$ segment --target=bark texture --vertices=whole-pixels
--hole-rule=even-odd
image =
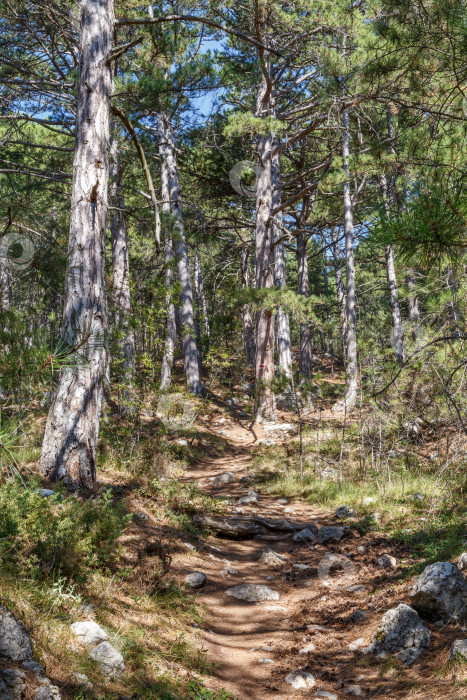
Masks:
[[[408,292],[408,305],[409,319],[411,323],[413,341],[416,341],[418,337],[420,329],[420,316],[418,300],[416,288],[415,276],[413,270],[409,270],[405,279]]]
[[[85,363],[62,370],[49,412],[42,446],[41,475],[53,480],[61,479],[71,488],[92,487],[95,480],[96,451],[102,396],[102,383],[105,370],[105,352],[102,341],[105,329],[104,239],[106,222],[109,163],[111,67],[107,61],[113,45],[114,19],[113,0],[84,0],[81,9],[79,78],[79,89],[77,109],[68,258],[64,298],[63,337],[70,346],[80,346],[79,352],[85,358]]]
[[[253,322],[250,310],[249,304],[243,304],[241,310],[241,312],[246,365],[249,367],[255,367],[255,336]],[[249,271],[248,260],[249,256],[247,248],[243,248],[241,252],[242,278],[242,285],[244,289],[249,288]]]
[[[311,339],[311,325],[309,320],[300,324],[300,348],[299,369],[300,375],[307,379],[311,379],[313,367]],[[309,283],[309,276],[307,252],[305,232],[300,231],[297,236],[297,251],[298,273],[298,293],[305,297],[309,297],[310,290]]]
[[[343,277],[342,262],[338,244],[338,239],[336,231],[334,229],[332,233],[334,266],[336,282],[336,291],[340,314],[340,330],[342,349],[342,358],[345,363],[347,353],[347,338],[346,305],[346,297]]]
[[[193,294],[188,253],[185,236],[178,170],[173,132],[168,115],[162,113],[158,114],[158,123],[160,152],[162,157],[161,168],[166,171],[169,193],[170,212],[174,226],[174,246],[178,277],[181,286],[180,299],[180,320],[182,328],[182,337],[184,365],[187,385],[192,392],[196,395],[201,392],[201,383],[198,350],[196,344],[196,334],[194,314]]]

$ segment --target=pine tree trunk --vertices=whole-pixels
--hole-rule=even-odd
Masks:
[[[200,259],[197,249],[194,256],[195,270],[195,278],[200,310],[203,318],[204,333],[207,341],[209,340],[210,334],[210,330],[208,313],[207,304],[202,273]]]
[[[331,317],[331,313],[329,305],[329,290],[328,273],[328,269],[326,261],[326,253],[323,249],[323,269],[324,284],[326,303],[326,318],[328,326],[327,338],[328,340],[328,351],[332,358],[334,356],[334,352],[332,332]],[[324,236],[323,238],[323,247],[324,249]]]
[[[164,348],[162,360],[160,390],[167,390],[171,384],[172,372],[177,336],[176,308],[173,301],[174,265],[174,257],[171,230],[171,216],[170,193],[168,170],[166,163],[166,145],[164,125],[161,117],[158,121],[159,151],[161,166],[161,181],[162,209],[164,216],[164,246],[165,268],[166,302],[167,313]]]
[[[301,376],[307,379],[311,379],[313,367],[311,339],[311,326],[309,321],[300,324],[300,347],[299,370]],[[304,232],[300,231],[297,237],[298,284],[298,290],[299,294],[305,297],[309,297],[310,288],[309,287],[309,279],[308,262],[306,244],[306,236]]]
[[[174,139],[169,117],[161,112],[158,116],[159,138],[163,146],[163,160],[161,164],[162,169],[166,169],[170,199],[170,211],[174,224],[174,245],[178,276],[181,287],[180,298],[180,317],[182,328],[184,365],[187,385],[192,392],[196,395],[201,392],[201,383],[198,352],[196,344],[196,334],[194,313],[193,292],[190,274],[188,251],[186,243],[177,163]]]
[[[259,135],[256,143],[259,163],[256,194],[256,286],[257,290],[272,288],[274,284],[273,265],[274,261],[273,244],[274,229],[272,223],[273,199],[273,182],[272,151],[275,139],[273,133]],[[270,308],[262,308],[257,312],[256,323],[256,421],[274,421],[276,417],[276,406],[275,397],[271,384],[274,378],[274,316]],[[271,98],[264,75],[259,86],[257,101],[257,116],[269,115],[271,108]]]
[[[336,282],[336,291],[338,303],[340,311],[340,330],[342,349],[342,359],[345,363],[347,354],[347,338],[346,305],[346,300],[345,289],[343,279],[341,258],[338,245],[338,240],[336,231],[332,230],[333,252]]]
[[[243,330],[243,335],[246,363],[247,367],[255,367],[255,339],[252,316],[251,317],[250,308],[248,304],[244,304],[241,309],[241,313]],[[241,252],[242,274],[242,285],[246,290],[249,286],[248,251],[245,247],[244,247]]]
[[[110,133],[110,100],[112,84],[111,67],[107,62],[112,48],[114,28],[114,13],[113,0],[84,0],[81,10],[79,88],[76,121],[75,154],[74,158],[68,260],[64,298],[63,333],[65,341],[72,346],[80,345],[79,353],[85,358],[85,364],[62,370],[48,416],[42,447],[41,472],[43,476],[53,480],[62,479],[69,488],[86,487],[91,488],[95,482],[96,452],[102,396],[102,383],[105,370],[105,352],[102,342],[105,331],[105,280],[104,275],[105,249],[104,245],[107,209],[107,197],[109,165],[108,160]]]
[[[346,386],[345,405],[347,409],[354,407],[357,399],[358,385],[357,334],[356,323],[356,287],[355,276],[353,207],[351,198],[349,165],[350,149],[349,116],[349,112],[347,108],[342,114],[343,126],[343,168],[345,177],[344,188],[344,224],[346,259],[346,305],[347,339]]]
[[[126,221],[124,212],[125,204],[122,188],[122,171],[120,163],[118,139],[113,137],[110,149],[110,202],[113,208],[110,213],[110,220],[112,255],[113,287],[113,294],[115,309],[115,325],[118,336],[119,351],[118,355],[119,363],[118,377],[123,387],[122,391],[123,405],[124,412],[130,408],[131,396],[130,387],[134,372],[135,341],[134,334],[129,322],[132,309],[130,295],[128,239]]]
[[[408,305],[409,319],[411,323],[412,331],[412,337],[415,342],[418,338],[420,327],[419,323],[420,317],[418,299],[416,292],[415,277],[413,272],[411,269],[407,274],[405,279],[408,292]]]
[[[289,315],[279,306],[276,319],[277,333],[278,365],[280,371],[286,378],[290,380],[292,376],[292,365],[290,331]],[[285,253],[283,243],[277,243],[274,248],[274,277],[275,285],[278,290],[285,290],[287,286],[286,274]],[[280,162],[278,154],[274,154],[272,161],[273,208],[280,206],[281,202],[280,167]],[[283,234],[279,225],[273,225],[274,230],[273,235],[275,241],[279,240]],[[282,211],[274,216],[275,222],[282,223]],[[277,142],[276,140],[273,147],[277,147]]]
[[[0,259],[0,312],[5,313],[9,310],[10,304],[10,282],[7,264],[7,261]]]
[[[391,309],[393,345],[397,362],[402,365],[405,361],[404,340],[404,335],[398,295],[398,290],[394,259],[394,252],[392,244],[387,244],[385,248],[386,270],[389,296],[390,308]]]

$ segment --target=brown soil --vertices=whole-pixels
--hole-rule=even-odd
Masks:
[[[365,697],[391,700],[441,698],[458,699],[467,698],[466,692],[457,686],[447,667],[447,657],[452,640],[463,635],[460,630],[448,627],[442,629],[429,625],[432,636],[432,646],[410,670],[390,661],[381,662],[348,647],[362,637],[368,643],[383,613],[401,602],[407,601],[408,583],[399,582],[400,572],[384,571],[377,564],[377,557],[385,551],[399,560],[410,557],[410,552],[399,549],[374,533],[362,536],[351,527],[348,534],[337,544],[297,546],[289,535],[271,533],[244,540],[235,540],[212,536],[197,541],[194,549],[174,557],[172,572],[181,583],[188,572],[201,571],[207,575],[207,583],[199,593],[199,599],[206,611],[204,624],[194,631],[195,638],[215,666],[215,679],[209,684],[217,689],[224,688],[241,700],[283,700],[287,698],[314,697],[317,690],[331,691],[344,699],[344,686],[359,684]],[[250,488],[239,481],[251,461],[250,450],[262,436],[262,428],[244,422],[221,425],[231,448],[223,456],[208,458],[187,471],[185,479],[195,481],[205,492],[229,498],[233,503]],[[339,524],[334,514],[321,511],[298,499],[280,505],[274,497],[260,496],[257,503],[243,507],[243,515],[258,515],[270,518],[287,518],[304,524],[314,519],[319,526]],[[332,588],[325,586],[316,573],[318,565],[327,552],[346,556],[354,565],[352,577],[337,589],[335,583],[341,581],[337,572],[332,578]],[[242,602],[225,594],[228,588],[243,583],[265,584],[280,594],[280,600],[257,603]],[[295,692],[285,681],[286,674],[299,669],[311,672],[317,679],[314,688]],[[273,568],[257,562],[261,549],[269,547],[285,555],[288,563],[282,568]],[[230,470],[237,476],[235,482],[220,488],[212,486],[212,477]],[[349,617],[358,609],[366,610],[368,617],[363,624],[351,622]],[[312,566],[311,570],[285,573],[296,563]],[[315,648],[307,653],[298,653],[311,642]],[[357,591],[345,590],[350,586],[361,586]],[[269,659],[273,663],[263,663],[260,659]]]

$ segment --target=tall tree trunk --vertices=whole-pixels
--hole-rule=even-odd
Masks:
[[[290,331],[289,316],[280,305],[277,311],[277,336],[278,364],[280,372],[289,380],[292,378],[292,365]],[[274,277],[275,285],[278,290],[285,290],[287,286],[285,256],[285,252],[283,242],[274,244]],[[280,162],[279,155],[276,153],[272,159],[273,209],[281,205]],[[274,218],[277,224],[273,226],[273,233],[274,241],[278,240],[282,237],[283,233],[280,226],[282,222],[282,212],[279,212]],[[273,148],[277,147],[277,140],[275,140]]]
[[[412,331],[412,337],[415,342],[418,338],[420,327],[419,323],[420,317],[418,299],[416,292],[415,276],[412,270],[409,270],[405,279],[408,292],[408,305],[409,319],[411,323]]]
[[[255,337],[252,316],[251,316],[249,304],[242,305],[241,311],[243,331],[243,336],[245,352],[245,356],[247,367],[255,367]],[[241,253],[242,275],[242,285],[246,290],[249,286],[248,248],[243,248]]]
[[[8,270],[8,265],[7,261],[0,258],[0,311],[4,313],[8,312],[10,305],[10,282]]]
[[[208,313],[207,304],[202,273],[200,259],[198,251],[195,250],[194,258],[195,272],[195,281],[199,302],[199,306],[202,317],[204,329],[204,333],[207,341],[209,340],[210,334],[210,330]]]
[[[172,225],[169,179],[169,173],[166,161],[166,143],[164,126],[161,119],[158,119],[159,151],[161,166],[161,181],[162,209],[164,216],[164,246],[165,268],[166,302],[166,308],[167,312],[164,347],[162,360],[160,390],[167,390],[171,384],[172,372],[177,336],[176,309],[173,300],[173,294],[172,290],[174,279],[174,259],[172,235],[171,231]]]
[[[81,11],[79,81],[72,191],[68,259],[64,298],[63,333],[65,341],[72,346],[80,346],[79,352],[85,359],[85,364],[62,370],[49,412],[42,446],[41,475],[53,480],[62,479],[70,489],[82,486],[91,488],[95,480],[96,454],[102,395],[102,384],[105,368],[105,350],[102,343],[106,326],[105,311],[104,243],[107,210],[108,162],[110,131],[110,100],[112,84],[111,67],[108,60],[113,45],[114,19],[113,0],[84,0]]]
[[[163,160],[160,167],[166,170],[167,174],[170,202],[170,211],[174,224],[174,245],[178,276],[181,287],[180,298],[180,318],[182,327],[184,364],[187,386],[196,395],[201,392],[201,383],[198,352],[196,344],[196,335],[194,313],[193,294],[188,253],[185,236],[178,170],[174,139],[169,117],[161,112],[158,117],[159,143],[163,143]]]
[[[328,270],[326,258],[326,252],[324,248],[324,235],[322,239],[323,251],[323,270],[324,284],[326,303],[326,317],[328,328],[327,334],[328,346],[328,351],[332,358],[334,356],[334,352],[332,332],[331,317],[331,313],[329,303],[329,293]]]
[[[258,290],[271,288],[274,284],[273,266],[274,260],[272,247],[274,232],[272,223],[273,199],[273,182],[272,151],[275,140],[273,133],[259,135],[257,139],[258,171],[256,194],[256,286]],[[276,417],[276,406],[275,397],[271,384],[274,377],[274,317],[270,308],[262,308],[257,312],[256,323],[256,420],[274,421]],[[263,117],[271,114],[271,94],[264,75],[258,89],[256,115]]]
[[[333,228],[332,232],[333,252],[336,283],[336,291],[338,303],[340,311],[340,330],[342,349],[342,359],[345,363],[347,355],[347,323],[346,319],[347,315],[346,308],[346,297],[344,284],[343,280],[342,265],[341,257],[338,244],[338,239],[336,231]]]
[[[347,409],[354,407],[357,399],[358,385],[357,334],[356,323],[356,287],[355,276],[353,208],[350,189],[349,159],[350,153],[349,110],[345,109],[342,116],[343,126],[343,168],[345,177],[344,188],[344,225],[346,260],[346,311],[347,331],[346,386],[345,405]]]
[[[115,309],[115,325],[118,336],[119,358],[118,378],[122,385],[123,412],[131,408],[131,390],[130,385],[133,378],[134,368],[135,341],[134,334],[129,321],[132,309],[130,293],[128,239],[126,221],[124,210],[125,204],[122,188],[122,170],[119,155],[118,140],[116,136],[111,142],[110,153],[110,186],[109,190],[111,207],[110,220],[112,253],[113,293]]]
[[[311,333],[311,325],[309,321],[300,323],[300,347],[299,370],[301,376],[307,379],[311,379],[313,366],[312,356]],[[299,294],[305,297],[309,297],[310,290],[307,252],[306,241],[306,235],[303,231],[299,231],[297,238],[298,285],[298,290]]]

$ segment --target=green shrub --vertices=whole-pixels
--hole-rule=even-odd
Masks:
[[[0,565],[3,570],[14,575],[38,579],[59,575],[69,579],[84,580],[91,570],[110,565],[115,555],[117,539],[130,522],[131,516],[125,515],[123,504],[115,503],[112,494],[107,491],[95,500],[83,501],[69,497],[58,491],[55,496],[43,498],[36,486],[28,487],[18,481],[10,480],[0,486]]]

